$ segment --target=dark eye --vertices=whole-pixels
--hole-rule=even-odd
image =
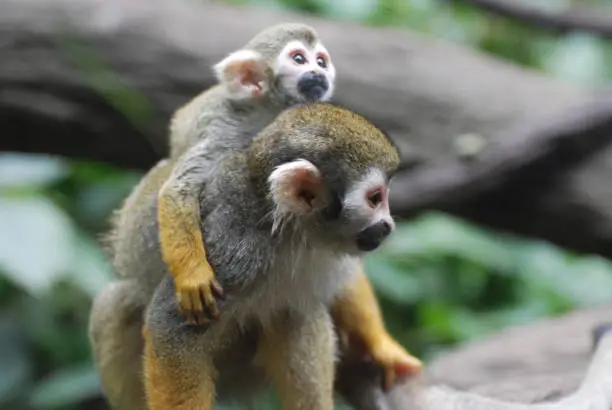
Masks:
[[[325,68],[327,67],[327,62],[325,58],[321,56],[318,56],[317,59],[317,63],[320,67]]]
[[[376,207],[381,203],[383,199],[383,195],[381,190],[377,189],[367,195],[367,200],[371,207]]]
[[[307,61],[305,57],[302,53],[297,52],[292,55],[292,58],[296,63],[301,65],[306,63]]]

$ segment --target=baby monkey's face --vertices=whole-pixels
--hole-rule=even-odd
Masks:
[[[296,100],[300,102],[328,101],[333,96],[335,77],[335,70],[328,52],[322,43],[318,42],[313,46],[309,46],[300,41],[295,40],[286,44],[277,58],[274,69],[277,86]]]

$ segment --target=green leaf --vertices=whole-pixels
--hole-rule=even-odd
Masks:
[[[74,198],[73,197],[75,213],[78,219],[86,222],[87,226],[91,227],[95,230],[106,229],[109,215],[122,204],[123,200],[130,194],[139,181],[141,176],[137,174],[125,174],[117,175],[105,169],[90,169],[85,171],[89,176],[89,181],[83,181],[84,176],[80,175],[76,181],[79,187]],[[82,166],[78,169],[85,170]]]
[[[612,300],[612,295],[609,291],[612,286],[612,263],[602,258],[593,256],[576,258],[568,258],[564,252],[551,245],[542,243],[534,243],[524,249],[521,255],[521,269],[520,273],[527,286],[551,298],[551,302],[557,303],[562,299],[566,299],[572,305],[578,307],[592,307]]]
[[[61,178],[65,177],[68,173],[68,167],[65,161],[61,158],[41,155],[30,155],[10,153],[0,153],[0,189],[6,188],[39,187],[45,186]]]
[[[30,405],[35,408],[42,409],[49,409],[78,403],[100,394],[100,388],[97,373],[90,363],[85,365],[77,365],[57,371],[39,383],[33,390],[30,397]]]
[[[70,280],[83,291],[87,293],[90,297],[94,297],[102,288],[106,284],[114,277],[112,266],[106,256],[102,251],[97,243],[88,236],[82,233],[75,234],[74,246],[76,249],[74,262],[72,266]]]
[[[5,317],[0,318],[0,361],[1,365],[0,378],[0,404],[15,398],[30,381],[32,376],[32,366],[25,343],[14,318],[9,318]]]
[[[73,227],[67,216],[48,199],[41,197],[12,198],[0,197],[0,266],[12,281],[23,287],[30,293],[39,295],[47,291],[52,283],[58,278],[66,274],[73,259]]]
[[[556,76],[584,85],[593,85],[600,81],[605,75],[607,69],[606,65],[603,40],[587,34],[577,33],[560,39],[552,51],[543,59],[543,67]]]
[[[367,257],[365,261],[365,268],[368,276],[376,290],[387,298],[400,305],[406,305],[414,302],[420,298],[422,294],[421,288],[419,285],[419,280],[392,266],[384,256],[373,254]]]
[[[447,256],[458,256],[502,273],[511,271],[514,266],[513,255],[505,244],[509,239],[499,235],[488,234],[458,219],[435,213],[430,213],[412,222],[398,224],[398,228],[381,250],[384,254],[392,257],[405,259],[415,256],[425,256],[429,258],[441,258]]]
[[[327,0],[315,0],[319,7],[327,17],[356,21],[365,19],[372,15],[378,8],[378,0],[335,0],[331,1]]]

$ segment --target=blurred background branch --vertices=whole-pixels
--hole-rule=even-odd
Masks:
[[[596,6],[589,4],[576,5],[575,10],[560,12],[554,12],[555,5],[551,3],[547,4],[518,0],[447,0],[451,1],[458,1],[475,5],[484,10],[500,16],[513,19],[521,23],[533,25],[539,28],[547,29],[565,33],[573,31],[580,31],[608,38],[612,37],[612,10],[604,4]]]

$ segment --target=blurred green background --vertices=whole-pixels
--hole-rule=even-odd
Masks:
[[[38,156],[25,156],[0,153],[0,409],[64,409],[107,408],[100,398],[97,377],[91,365],[86,330],[91,298],[113,275],[96,239],[106,230],[108,217],[137,182],[140,175],[102,165]],[[413,352],[427,359],[460,342],[483,336],[504,327],[612,300],[612,263],[599,257],[578,255],[543,242],[518,238],[487,231],[443,214],[431,213],[401,225],[391,241],[380,251],[368,258],[368,271],[375,286],[391,332]],[[609,82],[612,75],[612,42],[578,33],[559,36],[493,17],[474,7],[435,0],[269,0],[235,1],[264,7],[282,7],[365,24],[403,27],[456,42],[546,73],[560,80],[590,86]],[[585,1],[531,0],[546,9],[561,10]]]

